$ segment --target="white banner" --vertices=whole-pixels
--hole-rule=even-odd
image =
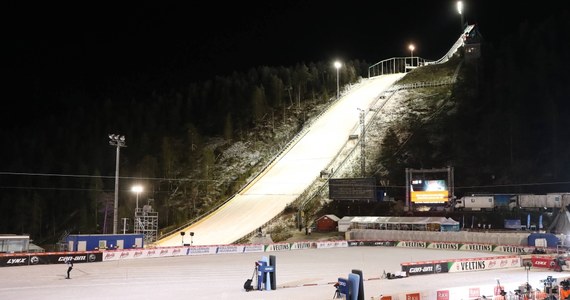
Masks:
[[[345,240],[341,240],[337,241],[323,241],[317,242],[317,248],[321,249],[324,248],[341,248],[348,247],[348,242]]]
[[[463,272],[478,271],[496,269],[512,268],[521,266],[521,258],[518,256],[507,256],[503,257],[479,258],[464,259],[462,260],[456,260],[449,263],[449,272]]]

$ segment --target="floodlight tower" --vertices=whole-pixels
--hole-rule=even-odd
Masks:
[[[337,61],[334,62],[334,67],[336,68],[337,74],[337,97],[336,97],[338,100],[339,96],[339,69],[340,69],[342,65],[341,62]]]
[[[457,8],[459,15],[460,13],[461,21],[461,29],[463,32],[464,27],[464,23],[463,6],[463,2],[461,1],[457,1]]]
[[[413,66],[413,51],[415,50],[415,46],[412,44],[410,44],[409,47],[408,47],[411,53],[411,61],[410,66]]]
[[[119,167],[120,147],[126,147],[125,136],[121,135],[113,134],[109,134],[109,140],[110,138],[109,144],[116,147],[116,159],[115,182],[115,192],[114,203],[113,226],[113,234],[117,234],[118,222],[118,198],[119,176]]]
[[[132,186],[131,191],[135,193],[136,193],[136,202],[135,213],[138,212],[139,208],[138,204],[139,202],[139,194],[143,191],[143,187],[140,185],[134,185],[136,186]]]

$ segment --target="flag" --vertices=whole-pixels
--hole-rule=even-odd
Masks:
[[[531,218],[530,214],[527,214],[527,229],[530,229],[530,222]]]

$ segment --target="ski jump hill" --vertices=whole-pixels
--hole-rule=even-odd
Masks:
[[[359,125],[359,110],[367,111],[378,101],[383,93],[389,90],[396,81],[405,76],[405,72],[372,77],[362,80],[333,104],[316,120],[301,132],[277,158],[261,173],[238,193],[229,199],[221,206],[206,216],[194,223],[170,233],[156,241],[153,245],[158,247],[181,246],[182,240],[181,231],[188,235],[193,232],[192,245],[216,245],[231,244],[253,232],[283,212],[286,206],[294,202],[319,176],[321,171],[327,168],[345,144],[351,134],[355,133]],[[467,26],[463,34],[443,58],[433,63],[442,63],[447,61],[463,43],[463,36],[471,31],[474,26]]]

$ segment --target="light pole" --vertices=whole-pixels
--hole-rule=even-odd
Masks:
[[[411,62],[410,66],[413,66],[413,52],[415,48],[416,47],[412,44],[410,44],[409,47],[408,47],[411,53]]]
[[[361,127],[361,135],[360,139],[361,153],[361,176],[365,178],[365,112],[363,109],[357,108],[359,111],[359,120]]]
[[[339,61],[335,61],[334,64],[335,69],[336,67],[337,77],[337,100],[339,97],[339,69],[340,69],[342,65]]]
[[[526,290],[527,296],[530,292],[529,275],[529,270],[530,270],[532,266],[532,262],[526,262],[524,265],[525,269],[527,273],[527,277]]]
[[[127,222],[128,218],[122,218],[123,222],[123,234],[127,234],[126,233]]]
[[[114,203],[113,226],[113,234],[117,234],[118,220],[118,198],[119,176],[119,167],[120,147],[126,147],[125,140],[125,136],[114,134],[109,134],[109,140],[110,138],[109,144],[116,147],[116,161],[115,184],[115,194]]]
[[[140,185],[136,185],[131,188],[132,193],[133,192],[136,193],[136,206],[135,213],[138,212],[139,206],[138,207],[139,194],[143,191],[143,187]]]
[[[463,2],[461,1],[457,1],[457,8],[459,15],[460,13],[461,19],[461,29],[463,32],[464,27],[464,23],[463,8]]]

